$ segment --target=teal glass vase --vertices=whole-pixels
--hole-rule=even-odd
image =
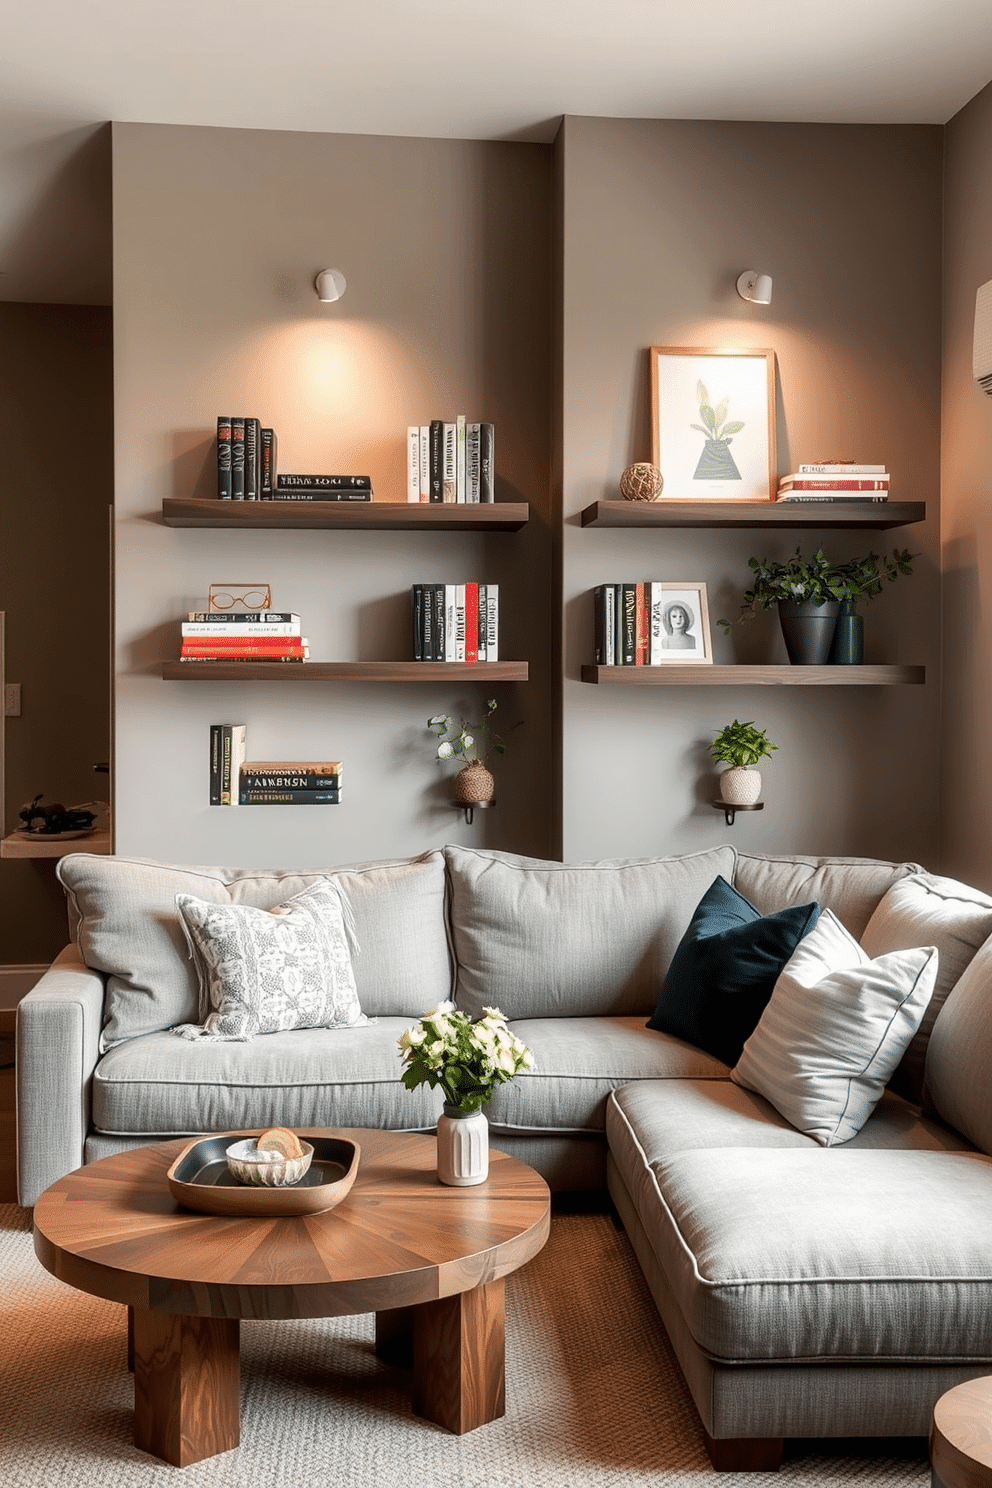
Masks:
[[[836,665],[862,665],[864,660],[864,625],[863,616],[858,612],[856,601],[852,599],[841,601],[840,611],[836,622],[829,663]]]

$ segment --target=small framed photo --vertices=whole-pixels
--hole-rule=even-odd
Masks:
[[[649,660],[651,665],[660,665],[684,663],[704,664],[713,662],[706,589],[705,583],[688,581],[652,582],[650,586],[650,641]]]
[[[663,472],[665,500],[774,500],[776,493],[775,350],[766,348],[719,349],[657,346],[649,348],[652,432],[652,462]]]

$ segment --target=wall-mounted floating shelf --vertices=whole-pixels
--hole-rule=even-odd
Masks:
[[[163,522],[169,527],[231,528],[242,529],[303,529],[437,531],[517,531],[529,521],[529,503],[482,503],[478,504],[290,501],[222,501],[218,499],[167,498],[162,501]]]
[[[589,505],[581,512],[581,525],[614,528],[859,528],[883,529],[913,524],[926,519],[926,504],[922,502],[866,502],[808,503],[717,501],[663,501],[655,503],[620,500],[601,500]]]
[[[708,665],[691,663],[654,666],[607,666],[588,664],[581,667],[581,680],[586,683],[628,686],[771,686],[886,686],[907,684],[920,685],[925,682],[925,667],[921,665],[835,665],[813,666],[783,665]]]
[[[527,682],[530,665],[525,661],[504,661],[476,663],[403,661],[349,661],[289,663],[269,661],[247,662],[192,662],[170,661],[162,664],[162,678],[168,681],[219,681],[299,683],[335,682],[372,682],[376,683],[473,681],[484,682]]]
[[[475,810],[486,810],[495,804],[495,799],[475,802],[467,802],[454,800],[450,803],[456,810],[464,814],[466,824],[470,826],[473,824]]]
[[[731,827],[734,823],[735,815],[738,811],[760,811],[764,809],[764,802],[756,802],[747,804],[729,803],[721,799],[712,799],[711,804],[724,812],[726,825]]]

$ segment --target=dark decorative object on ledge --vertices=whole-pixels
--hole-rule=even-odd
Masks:
[[[23,824],[22,830],[41,836],[59,836],[65,834],[84,835],[92,829],[97,814],[86,806],[66,807],[59,802],[47,806],[41,805],[43,794],[39,793],[18,812],[19,818]]]

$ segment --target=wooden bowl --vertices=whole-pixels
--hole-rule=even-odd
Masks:
[[[319,1213],[333,1208],[348,1195],[357,1174],[360,1155],[360,1144],[348,1138],[311,1134],[308,1142],[314,1150],[308,1170],[296,1184],[280,1187],[264,1187],[240,1183],[228,1168],[227,1149],[237,1140],[261,1135],[261,1130],[254,1132],[228,1132],[194,1140],[184,1148],[167,1172],[168,1190],[181,1206],[203,1213],[245,1217],[264,1216],[274,1217]]]

